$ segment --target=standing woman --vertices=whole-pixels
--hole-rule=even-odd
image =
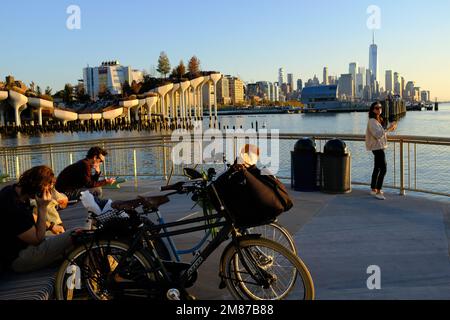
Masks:
[[[397,126],[396,122],[393,122],[389,128],[385,129],[384,126],[384,120],[381,115],[382,113],[382,104],[378,101],[372,104],[369,111],[369,119],[366,132],[365,141],[367,150],[373,152],[375,159],[371,183],[371,195],[373,195],[380,200],[385,200],[384,194],[382,190],[384,180],[387,170],[387,165],[386,161],[385,150],[387,147],[387,133],[395,130]]]

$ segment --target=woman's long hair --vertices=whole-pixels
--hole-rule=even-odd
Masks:
[[[385,121],[383,117],[381,115],[377,115],[374,110],[375,110],[375,107],[380,104],[381,106],[381,102],[379,101],[373,102],[369,110],[369,119],[375,119],[383,126],[385,125]]]

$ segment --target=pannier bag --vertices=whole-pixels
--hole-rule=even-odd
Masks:
[[[222,203],[231,216],[236,226],[241,227],[248,227],[266,224],[272,222],[282,213],[291,209],[293,205],[286,188],[276,177],[269,175],[262,175],[260,170],[255,166],[247,168],[242,165],[235,164],[229,168],[226,172],[217,178],[212,184],[215,188],[220,199],[220,202],[210,186],[210,199],[218,212]]]

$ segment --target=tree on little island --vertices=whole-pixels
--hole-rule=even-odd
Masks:
[[[200,60],[194,55],[189,61],[188,66],[188,70],[191,75],[197,75],[200,71]]]
[[[160,74],[166,78],[166,75],[170,72],[171,68],[170,62],[168,57],[167,55],[163,50],[160,54],[158,61],[158,65],[157,70]]]

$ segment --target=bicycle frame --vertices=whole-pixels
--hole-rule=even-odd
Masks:
[[[181,261],[181,256],[184,255],[189,254],[193,254],[197,252],[202,248],[211,235],[211,229],[209,229],[211,228],[205,229],[205,234],[200,240],[200,241],[191,248],[182,250],[179,250],[176,246],[175,242],[173,240],[170,236],[166,237],[172,254],[176,261],[179,262]],[[168,232],[168,230],[165,226],[166,223],[159,210],[155,212],[157,216],[157,220],[159,225],[162,229],[164,232]]]

